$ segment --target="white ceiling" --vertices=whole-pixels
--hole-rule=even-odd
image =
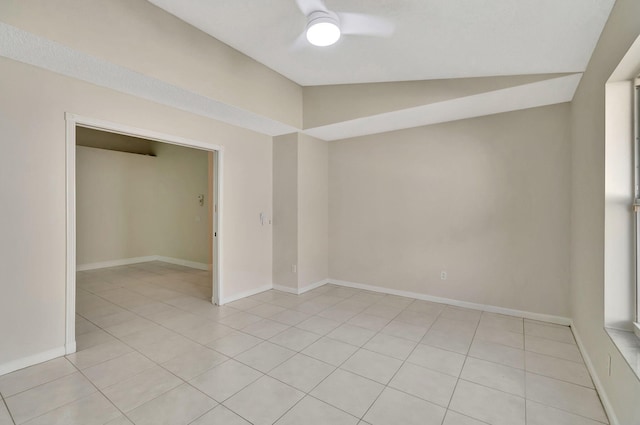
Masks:
[[[580,72],[584,71],[615,0],[326,0],[327,7],[337,12],[366,13],[386,18],[395,24],[395,33],[389,38],[346,35],[335,45],[325,48],[314,47],[299,39],[307,22],[294,0],[150,0],[151,2],[298,83],[305,86],[335,84],[548,73]]]

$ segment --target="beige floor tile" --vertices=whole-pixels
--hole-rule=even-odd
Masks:
[[[529,373],[527,373],[526,380],[526,386],[527,398],[533,401],[557,408],[598,421],[606,422],[607,418],[598,396],[595,390],[577,385]]]
[[[7,398],[6,402],[10,412],[17,424],[21,424],[66,404],[85,397],[97,391],[93,385],[78,372],[72,374],[47,383]]]
[[[432,328],[425,335],[421,342],[425,344],[463,354],[467,354],[473,338],[473,331],[458,331],[454,332],[446,330],[440,330]]]
[[[306,393],[312,390],[318,384],[336,369],[335,367],[328,364],[302,354],[297,354],[268,373],[269,375],[285,383]]]
[[[446,410],[443,408],[418,398],[390,388],[386,388],[363,418],[373,425],[401,424],[406,425],[439,425],[442,423]]]
[[[328,424],[335,425],[356,425],[359,419],[310,396],[306,396],[291,409],[281,418],[276,423],[276,425],[324,425]]]
[[[347,360],[340,368],[352,372],[380,383],[386,385],[398,370],[402,364],[400,360],[371,351],[364,349],[360,349]]]
[[[219,402],[222,402],[230,397],[248,385],[260,378],[263,374],[237,361],[231,359],[191,380],[189,383]]]
[[[423,344],[418,344],[407,360],[408,362],[437,371],[443,373],[456,377],[460,375],[465,360],[465,356],[460,354]]]
[[[95,385],[99,388],[102,389],[127,379],[130,377],[154,366],[155,364],[147,358],[136,352],[132,352],[124,355],[88,368],[83,371],[84,375]]]
[[[251,424],[222,405],[218,405],[213,409],[202,416],[189,425],[251,425]]]
[[[92,347],[103,344],[115,341],[117,340],[114,337],[103,330],[99,329],[94,331],[85,333],[77,336],[76,339],[77,349],[78,351],[85,350]]]
[[[457,378],[409,363],[405,363],[391,381],[389,386],[418,397],[446,408],[449,403],[455,388],[457,382]]]
[[[525,397],[525,374],[523,370],[509,367],[495,363],[469,357],[466,361],[460,377],[462,379],[519,396]]]
[[[346,360],[354,353],[358,350],[358,347],[339,341],[325,337],[323,337],[302,351],[302,353],[317,359],[335,366],[338,366]]]
[[[322,335],[326,335],[334,329],[341,325],[341,323],[336,321],[317,316],[313,316],[295,326],[299,328]]]
[[[63,356],[37,365],[26,368],[1,376],[0,377],[0,393],[6,398],[23,391],[73,373],[78,370],[68,361]]]
[[[410,310],[409,307],[395,317],[394,320],[413,325],[426,328],[430,328],[437,319],[437,313],[433,313],[425,312],[417,310]]]
[[[335,307],[330,308],[322,311],[317,314],[317,316],[325,318],[341,323],[345,322],[356,315],[358,313],[348,309],[344,309]]]
[[[470,348],[468,356],[493,362],[520,369],[524,369],[525,365],[525,350],[515,348],[478,339],[474,339]]]
[[[583,363],[582,357],[576,345],[556,341],[544,338],[542,338],[530,335],[525,335],[525,350],[534,352],[576,362],[579,363]]]
[[[446,306],[442,311],[439,317],[446,319],[450,319],[462,321],[479,322],[482,312],[478,310],[469,309],[458,307],[450,306]]]
[[[593,384],[588,371],[585,365],[567,360],[561,359],[532,352],[526,352],[526,370],[530,372],[587,387],[594,388]]]
[[[115,341],[89,348],[66,356],[68,360],[81,370],[109,360],[116,358],[133,351],[133,349],[119,341]]]
[[[108,422],[105,424],[103,425],[135,425],[124,416],[121,416],[117,418]]]
[[[378,383],[346,371],[338,369],[317,386],[310,394],[311,395],[358,418],[362,417],[385,387]]]
[[[255,425],[271,425],[301,399],[305,394],[295,389],[268,376],[264,376],[224,402],[225,406]]]
[[[270,304],[264,303],[250,309],[246,312],[265,318],[270,318],[280,313],[284,312],[289,310],[282,307]]]
[[[364,313],[384,318],[390,320],[394,319],[403,309],[403,307],[381,304],[378,303],[371,306],[364,310],[363,313]]]
[[[198,346],[167,361],[162,364],[165,368],[184,380],[189,380],[222,363],[228,359],[228,357],[213,350],[204,347]]]
[[[86,397],[60,407],[25,423],[25,425],[102,425],[123,415],[100,393],[95,393]]]
[[[240,330],[253,323],[254,323],[264,319],[259,316],[244,312],[245,311],[241,311],[235,314],[227,316],[217,321],[220,323],[235,329]]]
[[[524,349],[524,337],[522,333],[513,332],[483,325],[481,324],[476,331],[475,338],[486,341],[504,345],[514,348],[520,349]]]
[[[263,341],[261,339],[238,331],[235,331],[210,343],[207,346],[230,357],[234,357],[239,354],[257,345]]]
[[[135,317],[125,322],[108,327],[104,329],[112,335],[118,338],[143,330],[148,329],[156,325],[152,321],[141,317]]]
[[[184,425],[188,424],[214,407],[217,403],[213,400],[187,384],[183,384],[136,408],[128,413],[128,415],[136,425]]]
[[[418,342],[422,339],[428,330],[428,326],[418,326],[407,323],[397,320],[393,320],[383,328],[380,332],[386,334],[406,339],[413,341]]]
[[[486,312],[483,312],[480,321],[479,327],[487,327],[523,334],[524,332],[524,320],[521,318],[499,314]]]
[[[347,324],[342,324],[342,325],[330,332],[327,337],[334,339],[353,345],[362,346],[376,334],[375,332],[368,329],[353,325]]]
[[[407,306],[406,311],[415,311],[424,313],[428,313],[430,315],[436,316],[440,314],[445,307],[443,304],[436,303],[428,301],[420,300],[415,300]]]
[[[180,331],[181,335],[182,335],[200,344],[206,345],[216,340],[237,331],[224,325],[212,321],[206,320],[204,322],[191,328],[185,329]]]
[[[525,425],[525,401],[523,398],[462,380],[460,380],[457,385],[451,402],[449,408],[455,411],[471,417],[491,424],[500,425]]]
[[[298,311],[286,309],[280,313],[274,315],[270,317],[270,319],[278,322],[292,326],[296,325],[311,317],[309,314],[303,313]]]
[[[2,399],[0,399],[0,425],[12,425],[14,424],[8,411]]]
[[[346,323],[357,326],[377,332],[383,328],[389,323],[390,319],[388,319],[364,313],[361,313],[349,319]]]
[[[556,325],[548,323],[525,320],[524,325],[525,334],[553,340],[564,343],[575,344],[575,340],[569,326]]]
[[[271,342],[297,352],[302,350],[310,345],[319,339],[320,335],[293,327],[291,327],[271,338],[270,341]]]
[[[124,412],[130,411],[176,387],[183,383],[180,379],[159,366],[155,366],[116,384],[106,388],[102,391],[118,408]]]
[[[179,355],[195,349],[200,345],[180,335],[176,335],[169,338],[136,348],[138,351],[152,360],[158,363],[161,363],[171,359]]]
[[[446,414],[445,419],[442,425],[487,425],[487,422],[482,422],[464,415],[458,413],[451,410],[448,410]]]
[[[258,337],[262,339],[268,339],[278,334],[287,329],[289,326],[272,320],[266,319],[262,319],[243,328],[242,332]]]
[[[363,346],[363,348],[401,360],[405,360],[417,345],[417,343],[406,339],[380,333],[377,333],[368,343]]]
[[[235,357],[235,359],[247,365],[264,373],[268,372],[288,359],[293,356],[296,352],[266,341],[250,349]]]
[[[602,423],[580,416],[569,413],[568,412],[527,400],[526,405],[527,421],[527,425],[601,425]]]

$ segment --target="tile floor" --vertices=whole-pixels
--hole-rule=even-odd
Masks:
[[[326,424],[517,425],[599,425],[608,421],[569,328],[405,298],[328,285],[298,296],[271,290],[218,308],[210,304],[209,278],[206,272],[156,262],[77,273],[77,353],[0,377],[0,424],[95,425],[151,424],[156,425]]]

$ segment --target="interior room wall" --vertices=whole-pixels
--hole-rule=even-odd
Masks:
[[[77,256],[76,261],[79,266],[125,259],[157,255],[157,237],[158,233],[157,208],[157,158],[151,156],[80,146],[76,146],[76,230]]]
[[[569,104],[562,104],[333,142],[329,145],[329,275],[332,279],[530,312],[569,317],[570,162]],[[447,280],[441,280],[441,271],[447,272]]]
[[[209,264],[209,253],[210,249],[208,200],[209,196],[208,173],[208,153],[202,150],[194,149],[163,143],[157,143],[154,147],[157,158],[156,166],[157,170],[156,190],[157,198],[156,222],[158,226],[156,230],[157,234],[156,254],[165,257],[199,263],[205,265]],[[200,205],[198,198],[200,194],[204,195],[203,205]]]
[[[540,81],[567,74],[537,74],[529,75],[447,79],[434,80],[332,85],[303,87],[304,128],[311,128],[350,120],[439,102]]]
[[[572,213],[571,217],[572,233],[572,267],[571,306],[575,332],[579,335],[593,368],[594,377],[601,385],[600,392],[615,413],[619,424],[636,424],[640,415],[640,381],[626,363],[604,330],[604,304],[605,190],[605,83],[640,32],[637,18],[640,14],[640,2],[633,0],[617,0],[574,98],[571,114],[572,130]],[[608,372],[609,356],[611,356],[611,373]]]
[[[298,156],[298,261],[299,266],[298,281],[299,288],[303,288],[328,279],[328,254],[329,250],[328,239],[328,142],[299,133]]]
[[[302,88],[292,81],[144,0],[58,0],[54,2],[47,0],[3,0],[0,4],[0,21],[60,43],[64,45],[197,93],[299,128],[302,124]]]
[[[66,132],[65,112],[186,138],[224,146],[222,225],[222,300],[243,296],[272,286],[272,226],[262,226],[258,218],[261,211],[272,214],[272,141],[270,137],[66,77],[10,60],[2,58],[0,62],[0,120],[2,131],[2,154],[0,158],[0,193],[3,200],[0,253],[0,334],[3,338],[0,353],[0,371],[40,361],[64,353],[63,346],[65,340],[66,232],[65,136]]]
[[[298,285],[298,274],[292,268],[298,264],[298,159],[298,139],[296,133],[274,137],[273,142],[273,261],[273,285],[288,288],[293,291],[297,291]]]

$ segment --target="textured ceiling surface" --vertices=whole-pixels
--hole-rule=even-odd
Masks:
[[[326,6],[335,12],[365,13],[387,19],[396,27],[393,36],[386,38],[346,34],[336,45],[325,48],[313,47],[301,38],[307,21],[294,0],[149,0],[154,4],[302,85],[318,85],[512,75],[580,72],[584,71],[615,0],[326,0]]]

